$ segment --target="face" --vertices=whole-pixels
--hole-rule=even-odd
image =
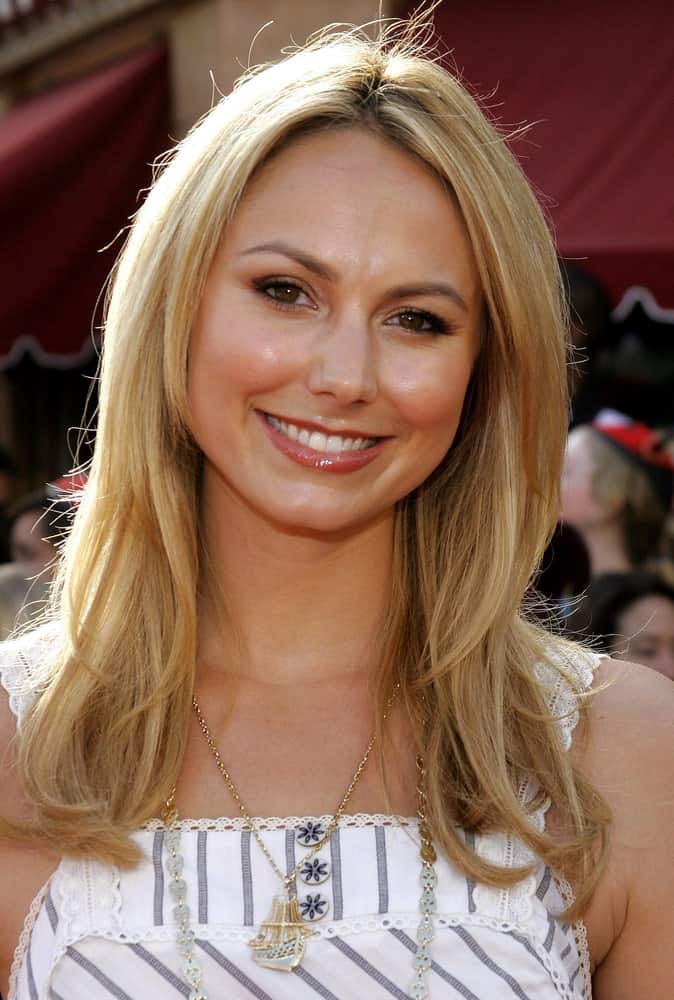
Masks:
[[[588,527],[606,520],[610,513],[602,503],[595,498],[593,490],[593,479],[595,472],[595,464],[592,448],[592,429],[580,426],[569,432],[561,480],[561,516],[563,521],[579,528]]]
[[[24,564],[28,572],[33,573],[41,572],[55,556],[57,550],[41,535],[48,531],[41,512],[30,510],[17,517],[13,522],[10,533],[10,548],[12,561]]]
[[[674,602],[662,595],[652,594],[643,597],[629,605],[618,618],[617,625],[622,641],[616,643],[616,648],[620,650],[620,658],[633,661],[650,667],[674,680]]]
[[[286,528],[333,532],[359,525],[385,512],[423,481],[440,462],[453,442],[476,353],[481,298],[475,262],[460,214],[438,179],[411,155],[363,130],[321,133],[298,140],[271,160],[252,182],[231,223],[210,273],[190,345],[188,389],[192,433],[204,456],[204,498],[222,508],[237,503]]]

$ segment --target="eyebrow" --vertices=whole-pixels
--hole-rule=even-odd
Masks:
[[[238,256],[246,256],[258,253],[271,253],[280,254],[289,258],[320,277],[334,283],[338,280],[336,272],[313,255],[281,241],[276,241],[253,246],[241,252]],[[388,290],[388,296],[392,298],[405,298],[419,296],[439,296],[448,297],[464,311],[468,313],[468,308],[464,299],[454,286],[447,282],[432,281],[418,284],[398,285]]]

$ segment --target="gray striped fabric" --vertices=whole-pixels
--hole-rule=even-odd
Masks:
[[[155,925],[163,925],[164,870],[163,863],[163,841],[164,835],[163,831],[159,831],[154,834],[152,851],[154,874],[154,891],[153,895],[154,903],[154,921]]]
[[[248,829],[241,832],[241,858],[243,909],[243,925],[252,927],[254,910],[251,865],[251,833]]]
[[[320,855],[329,867],[328,880],[315,886],[299,883],[300,895],[320,893],[330,904],[327,916],[311,925],[318,935],[308,940],[304,962],[289,976],[256,965],[247,944],[280,885],[249,831],[196,829],[182,833],[182,844],[189,903],[196,933],[196,953],[210,1000],[346,1000],[407,998],[413,973],[418,917],[419,869],[415,829],[375,821],[360,827],[338,826]],[[121,908],[116,915],[105,909],[112,899],[72,880],[73,861],[67,875],[58,870],[47,889],[11,1000],[114,998],[118,1000],[177,1000],[190,996],[174,934],[162,830],[156,829],[137,835],[147,859],[136,871],[120,873]],[[544,867],[530,893],[530,922],[510,925],[489,920],[481,910],[475,886],[439,860],[438,909],[428,979],[432,998],[547,1000],[580,1000],[587,995],[572,930],[553,917],[563,908],[555,881]],[[310,850],[297,842],[295,827],[280,827],[265,833],[265,844],[286,872]],[[53,969],[49,959],[72,929],[72,911],[84,922],[80,936],[66,945]],[[108,928],[92,926],[100,919],[99,902],[111,920]],[[93,923],[87,932],[85,914]],[[144,926],[143,912],[151,917]]]

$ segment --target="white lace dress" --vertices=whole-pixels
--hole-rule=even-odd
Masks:
[[[278,879],[240,819],[184,820],[179,824],[187,894],[195,937],[195,956],[203,972],[203,990],[211,1000],[380,1000],[409,997],[419,920],[420,869],[417,821],[381,815],[345,815],[324,848],[301,871],[296,888],[302,916],[313,931],[302,964],[290,974],[257,966],[248,944],[267,915],[272,897],[279,889]],[[8,1000],[93,1000],[177,1000],[190,994],[177,944],[163,824],[153,819],[134,835],[145,859],[129,872],[94,861],[64,858],[31,907],[14,958]],[[431,998],[550,1000],[588,1000],[592,995],[584,928],[554,920],[568,892],[541,863],[532,876],[508,891],[473,884],[441,858],[437,862],[435,933],[430,949],[433,962],[427,978]],[[0,676],[19,721],[29,702],[49,634],[44,632],[0,645]],[[330,817],[291,817],[260,820],[265,840],[279,866],[291,872]],[[513,867],[532,860],[524,846],[509,836],[467,837],[485,858]],[[567,748],[577,716],[574,697],[565,682],[551,681],[551,705],[558,714],[569,713],[560,725]],[[588,686],[598,658],[580,655],[573,668]],[[545,819],[545,805],[531,819],[542,830]],[[534,791],[528,783],[519,790],[525,802]]]

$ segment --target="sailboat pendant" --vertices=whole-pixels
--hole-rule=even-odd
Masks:
[[[306,939],[315,933],[308,929],[300,917],[297,898],[287,895],[278,895],[273,898],[270,916],[261,924],[259,934],[248,942],[253,952],[253,958],[258,965],[271,969],[290,972],[300,965],[304,955]]]

